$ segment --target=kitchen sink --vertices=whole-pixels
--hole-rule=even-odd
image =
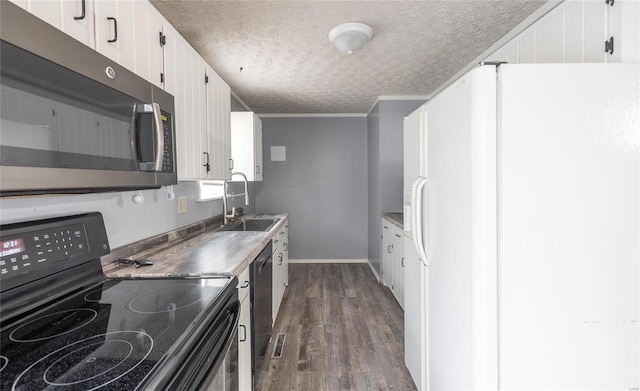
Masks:
[[[227,226],[221,229],[221,231],[267,231],[280,219],[260,218],[253,219],[242,220],[236,223]]]

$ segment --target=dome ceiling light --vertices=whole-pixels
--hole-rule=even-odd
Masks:
[[[350,22],[339,25],[335,27],[329,32],[328,37],[335,47],[341,51],[352,54],[363,48],[373,36],[373,30],[366,24],[355,22]]]

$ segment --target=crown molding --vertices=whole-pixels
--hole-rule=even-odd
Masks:
[[[256,115],[261,118],[314,118],[340,118],[365,117],[368,115],[364,113],[291,113],[265,114],[261,114],[257,113]]]

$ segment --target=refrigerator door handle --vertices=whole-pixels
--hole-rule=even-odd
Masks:
[[[413,242],[419,257],[424,264],[428,265],[426,253],[423,241],[423,204],[422,200],[423,200],[422,194],[427,181],[427,179],[423,177],[419,177],[414,183],[412,191],[412,196],[411,201],[413,214],[411,216],[414,234],[413,237]]]

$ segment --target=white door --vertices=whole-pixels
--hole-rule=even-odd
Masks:
[[[418,390],[427,390],[427,285],[427,268],[418,257],[412,238],[404,237],[404,321],[405,363]]]
[[[412,238],[412,221],[409,217],[413,212],[411,208],[412,187],[416,180],[423,175],[424,149],[423,147],[425,119],[424,112],[424,106],[422,106],[404,118],[403,129],[403,176],[404,180],[403,195],[403,212],[405,217],[404,224],[404,230],[406,235]]]
[[[423,192],[422,236],[418,226],[414,227],[415,236],[421,236],[428,266],[428,381],[430,390],[484,390],[497,388],[497,344],[496,337],[497,319],[495,269],[495,233],[496,229],[495,196],[496,70],[494,66],[483,66],[471,71],[435,97],[426,104],[427,131],[426,136],[425,185]]]
[[[637,64],[586,64],[552,65],[502,65],[499,70],[500,102],[499,238],[500,334],[500,387],[511,390],[522,389],[638,389],[640,374],[639,272],[640,246],[639,182],[640,172],[639,68]]]

